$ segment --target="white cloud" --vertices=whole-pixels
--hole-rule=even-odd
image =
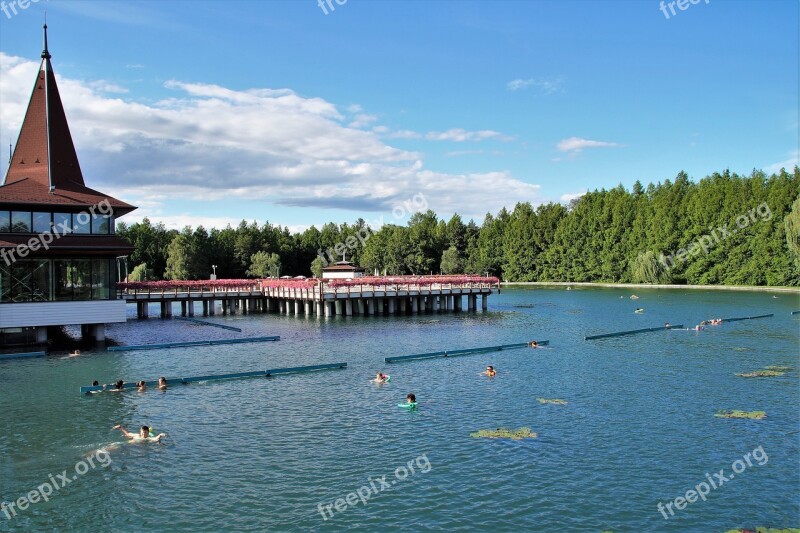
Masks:
[[[589,140],[577,137],[569,137],[571,138],[564,139],[559,142],[556,147],[559,151],[576,153],[588,148],[619,147],[623,145],[612,142],[599,141]]]
[[[450,174],[424,168],[420,154],[390,146],[383,141],[378,133],[347,126],[345,114],[361,113],[361,107],[339,108],[322,98],[303,97],[288,89],[257,88],[238,91],[215,85],[171,80],[164,85],[174,93],[168,98],[152,104],[138,103],[136,94],[109,96],[103,82],[66,79],[56,75],[87,184],[143,207],[142,213],[165,209],[158,217],[178,226],[191,222],[217,225],[239,215],[219,211],[211,202],[220,199],[264,200],[277,205],[390,213],[392,207],[420,192],[426,195],[430,208],[441,214],[457,211],[467,216],[496,210],[519,201],[537,201],[538,186],[521,181],[506,172]],[[16,141],[39,62],[0,53],[0,139]],[[474,132],[451,130],[436,134],[437,139],[461,141],[504,138],[492,130]],[[176,215],[164,207],[177,200],[198,201],[197,215]],[[386,137],[418,138],[420,134],[403,129]]]
[[[549,95],[558,92],[563,92],[562,86],[564,80],[561,76],[557,78],[547,79],[538,79],[533,78],[525,79],[516,79],[511,81],[506,84],[507,90],[512,91],[529,90],[533,89],[544,95]]]
[[[560,201],[567,204],[573,200],[583,196],[588,192],[586,190],[576,193],[565,193],[560,196]]]
[[[426,139],[437,141],[466,142],[476,142],[491,139],[495,139],[505,141],[511,140],[511,138],[493,130],[468,131],[460,128],[454,128],[443,132],[430,132],[426,134]]]
[[[388,138],[395,139],[417,139],[421,138],[421,134],[410,130],[398,130],[387,135]]]
[[[800,165],[800,151],[795,151],[789,154],[790,155],[789,159],[779,162],[768,165],[764,168],[764,172],[770,174],[779,173],[781,169],[786,169],[786,171],[790,173],[793,171],[794,167]]]
[[[373,122],[377,121],[378,117],[375,115],[363,114],[362,112],[361,114],[357,114],[348,126],[352,128],[363,128],[369,126]]]

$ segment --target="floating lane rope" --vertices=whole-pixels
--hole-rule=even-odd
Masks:
[[[399,362],[418,359],[433,358],[440,358],[467,355],[479,353],[486,353],[504,350],[525,348],[530,346],[529,342],[487,347],[473,348],[447,351],[433,352],[428,353],[407,355],[401,356],[385,357],[385,363]],[[537,341],[537,346],[544,346],[549,345],[549,341]]]
[[[662,331],[672,329],[679,329],[684,327],[682,324],[665,326],[647,328],[611,333],[602,334],[587,336],[585,336],[584,341],[592,340],[630,335],[658,331]]]
[[[218,345],[278,341],[279,341],[281,336],[269,336],[267,337],[257,337],[233,339],[223,339],[203,341],[196,341],[154,344],[146,345],[116,346],[108,347],[108,351],[124,351],[149,350],[167,348],[175,348],[199,346],[210,345]]]
[[[233,331],[237,332],[241,332],[243,331],[239,328],[216,323],[202,320],[190,317],[173,317],[177,320],[179,320],[196,323],[203,325],[211,326]]]
[[[739,321],[756,319],[773,317],[774,313],[770,314],[768,314],[749,317],[726,318],[722,319],[722,323],[728,322],[732,322]]]
[[[209,381],[226,380],[254,377],[270,377],[281,374],[298,373],[334,369],[342,369],[348,367],[346,362],[337,363],[286,368],[272,369],[261,371],[256,371],[215,375],[211,375],[183,378],[172,378],[166,380],[167,385],[175,385]],[[116,389],[115,384],[100,385],[94,386],[84,386],[80,387],[80,394],[86,394],[105,391],[132,390],[137,388],[136,382],[122,384],[122,389]],[[144,382],[147,387],[158,387],[158,380]]]
[[[42,357],[47,354],[43,351],[38,351],[36,352],[17,353],[7,354],[0,354],[0,360],[5,359],[30,358],[33,357]]]

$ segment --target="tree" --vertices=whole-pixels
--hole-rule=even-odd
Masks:
[[[667,266],[658,259],[653,251],[646,251],[648,252],[638,254],[636,258],[631,262],[632,278],[635,283],[658,284],[665,284],[670,282],[670,276]]]
[[[317,256],[311,263],[310,269],[313,276],[317,278],[322,278],[323,270],[325,265],[325,261],[321,257]]]
[[[267,252],[257,252],[251,256],[251,263],[249,268],[246,272],[247,276],[258,278],[264,278],[278,275],[281,265],[280,255],[274,253],[270,254]]]
[[[800,196],[793,202],[791,212],[787,214],[784,220],[787,246],[794,259],[795,265],[800,270]]]
[[[148,275],[147,263],[141,263],[134,268],[130,273],[127,281],[147,281],[152,278]]]
[[[459,251],[458,250],[455,245],[451,245],[448,249],[443,252],[441,260],[441,270],[442,274],[456,274],[464,272],[464,262]]]
[[[194,237],[191,227],[187,226],[181,233],[174,237],[167,248],[167,264],[165,274],[166,279],[179,280],[195,280],[205,276],[208,270],[205,258]]]

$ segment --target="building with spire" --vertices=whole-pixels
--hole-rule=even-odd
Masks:
[[[120,261],[134,250],[124,239],[115,235],[115,220],[137,208],[86,186],[57,86],[47,42],[47,27],[45,23],[41,61],[23,123],[0,189],[0,345],[23,342],[46,343],[48,326],[81,325],[83,334],[102,342],[105,335],[105,324],[126,321],[125,300],[117,299],[115,283],[120,276]]]

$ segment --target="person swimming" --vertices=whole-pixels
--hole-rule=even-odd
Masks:
[[[67,356],[72,357],[76,357],[81,355],[81,354],[80,350],[76,349],[71,353]]]
[[[140,392],[145,392],[146,390],[146,382],[142,380],[142,381],[137,382],[136,387],[137,385],[137,391]]]
[[[162,377],[159,378],[158,383],[158,389],[161,390],[166,390],[167,388],[167,382],[166,378],[162,376]]]
[[[416,404],[417,402],[416,397],[414,393],[408,393],[406,398],[406,402],[409,404]]]
[[[496,376],[496,371],[493,366],[490,365],[486,367],[488,368],[482,373],[488,377],[492,377]]]
[[[99,381],[95,380],[92,384],[93,387],[100,386],[100,385]],[[98,394],[103,391],[88,391],[87,394]]]
[[[113,388],[109,389],[108,390],[112,392],[119,392],[124,391],[124,384],[125,384],[123,380],[118,380],[115,384]]]
[[[705,329],[703,325],[701,324],[698,325],[694,327],[695,331],[701,331]]]
[[[390,379],[390,376],[382,373],[383,372],[378,372],[374,381],[377,383],[382,384],[388,383]]]
[[[642,308],[636,308],[635,313],[644,313],[644,309]]]
[[[532,348],[537,348],[538,346],[538,345],[537,341],[533,340],[529,342],[529,346]]]
[[[671,326],[669,322],[666,322],[664,326],[664,327],[668,329],[672,327]]]
[[[635,300],[639,299],[640,298],[636,295],[634,294],[630,296],[630,299]]]
[[[152,435],[150,426],[141,426],[138,434],[132,433],[119,423],[110,429],[115,430],[120,430],[124,436],[132,442],[158,442],[167,435],[164,432],[157,435]]]

